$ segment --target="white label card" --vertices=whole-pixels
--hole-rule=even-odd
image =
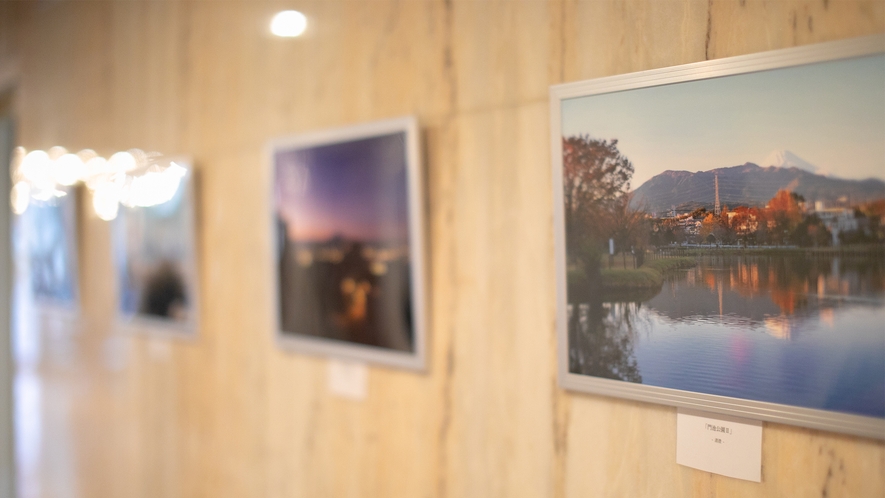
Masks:
[[[334,394],[339,396],[356,400],[363,400],[367,397],[368,368],[364,363],[344,361],[343,360],[331,359],[329,362],[329,390]]]
[[[678,464],[725,476],[757,482],[761,482],[762,428],[762,423],[758,421],[679,408],[677,412],[677,451],[676,460]]]
[[[171,345],[167,339],[150,338],[148,342],[148,355],[151,360],[159,362],[168,362],[171,357]]]

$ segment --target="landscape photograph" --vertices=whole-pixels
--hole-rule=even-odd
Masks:
[[[355,344],[411,353],[415,350],[411,283],[412,265],[410,254],[408,173],[406,131],[303,145],[277,147],[274,151],[274,214],[276,219],[279,322],[282,337],[306,337],[326,339],[336,344]]]
[[[574,374],[680,390],[885,419],[885,56],[875,55],[563,99],[561,105],[563,209],[565,228],[568,370]]]

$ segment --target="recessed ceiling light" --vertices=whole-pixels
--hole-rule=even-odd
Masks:
[[[274,17],[271,23],[271,32],[275,35],[281,37],[297,37],[304,33],[307,26],[307,18],[300,12],[292,10],[278,12]]]

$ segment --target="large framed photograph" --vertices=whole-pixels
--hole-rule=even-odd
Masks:
[[[557,284],[558,373],[561,385],[568,389],[885,439],[885,131],[885,37],[877,36],[666,68],[551,87],[551,117]]]
[[[282,346],[303,352],[422,370],[425,365],[425,344],[422,205],[417,126],[414,118],[402,118],[313,133],[273,141],[269,151],[272,174],[272,217],[276,238],[277,340]]]
[[[194,175],[190,162],[182,159],[174,159],[161,171],[149,172],[132,181],[132,202],[120,205],[116,218],[112,222],[113,254],[116,270],[118,297],[118,313],[123,323],[134,330],[158,333],[187,338],[195,337],[198,329],[199,303],[197,265],[197,248],[194,199],[195,194]]]

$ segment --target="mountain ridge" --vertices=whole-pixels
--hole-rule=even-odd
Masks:
[[[878,179],[850,180],[817,174],[795,166],[787,167],[769,166],[763,167],[751,161],[741,165],[718,168],[706,171],[667,170],[649,179],[633,192],[631,207],[658,213],[682,206],[686,209],[704,206],[713,206],[715,199],[715,176],[719,176],[720,205],[764,206],[779,190],[786,189],[801,195],[809,202],[822,201],[826,203],[834,203],[845,197],[854,202],[863,202],[875,199],[885,198],[885,181]]]

